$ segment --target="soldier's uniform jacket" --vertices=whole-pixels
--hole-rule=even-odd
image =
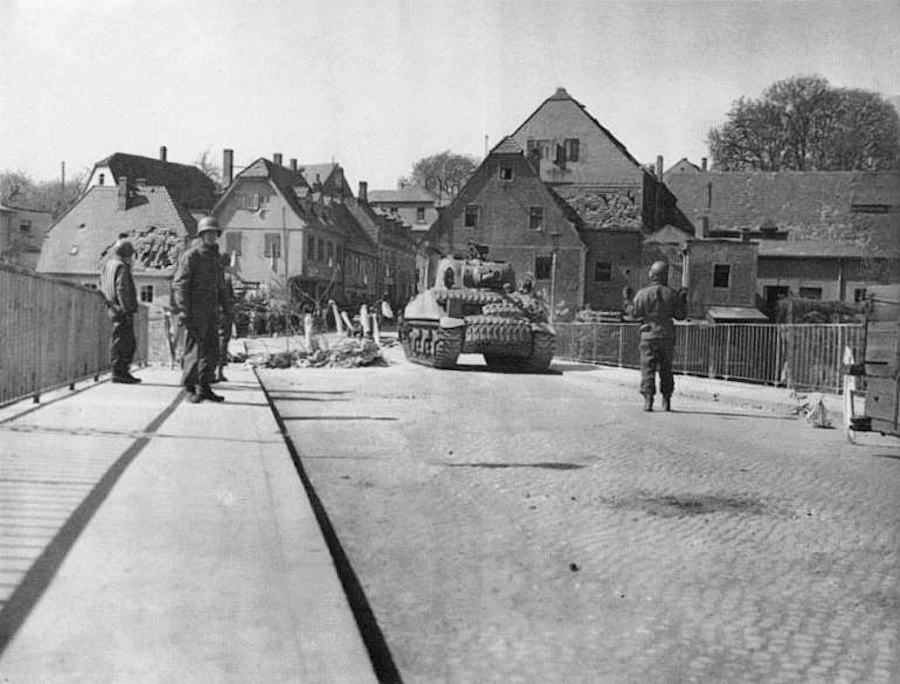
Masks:
[[[136,312],[138,308],[137,296],[130,266],[113,255],[104,265],[100,278],[100,290],[106,300],[112,315],[132,314]]]
[[[684,302],[680,294],[668,286],[657,284],[652,284],[636,292],[634,299],[633,308],[631,312],[631,316],[642,321],[640,329],[642,339],[675,339],[675,334],[673,319],[683,320],[686,315]]]
[[[187,250],[180,259],[173,278],[173,291],[174,305],[177,311],[184,316],[186,325],[190,326],[202,323],[215,324],[221,307],[230,307],[231,303],[225,292],[225,282],[218,249],[215,245],[210,246],[201,241]]]

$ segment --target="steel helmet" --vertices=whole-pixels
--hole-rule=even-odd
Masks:
[[[214,231],[221,236],[222,230],[220,227],[216,218],[211,216],[207,216],[198,221],[197,230],[198,235],[208,231]]]
[[[128,240],[120,239],[113,245],[113,253],[117,256],[127,258],[133,256],[135,253],[135,249],[132,243]]]
[[[659,260],[653,263],[650,268],[649,275],[650,280],[659,283],[663,284],[667,281],[668,273],[668,264],[664,261]]]

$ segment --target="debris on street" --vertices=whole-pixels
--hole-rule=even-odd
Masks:
[[[388,365],[382,354],[382,346],[396,345],[396,341],[387,341],[380,345],[368,338],[356,338],[319,336],[310,349],[305,345],[302,339],[270,339],[262,343],[255,341],[244,343],[244,351],[230,350],[230,357],[233,362],[242,362],[253,367],[278,368],[319,368],[323,367],[348,368],[367,366]]]

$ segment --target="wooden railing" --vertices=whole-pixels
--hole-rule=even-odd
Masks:
[[[74,387],[76,382],[89,378],[98,379],[101,373],[110,370],[110,345],[111,325],[104,300],[98,291],[34,273],[14,266],[0,264],[0,406],[31,396],[37,401],[41,393],[64,386]],[[147,307],[141,305],[135,317],[137,348],[134,363],[139,364],[147,362],[148,314]]]

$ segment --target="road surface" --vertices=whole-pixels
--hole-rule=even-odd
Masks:
[[[640,684],[821,682],[900,683],[900,441],[871,434],[862,446],[847,445],[840,430],[816,429],[795,418],[733,408],[706,401],[678,399],[672,413],[643,413],[637,390],[605,382],[602,369],[556,363],[551,374],[523,375],[490,373],[475,356],[463,356],[464,370],[440,371],[406,363],[393,351],[388,368],[262,370],[260,374],[368,601],[405,684],[472,683]]]

